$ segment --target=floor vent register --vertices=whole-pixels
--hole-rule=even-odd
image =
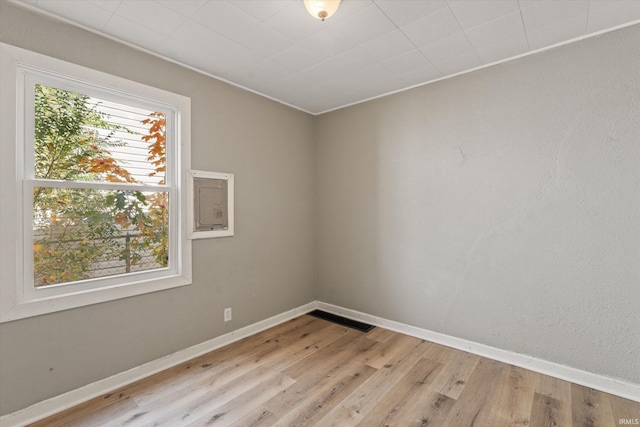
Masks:
[[[307,314],[312,316],[332,322],[343,326],[358,330],[364,332],[368,332],[374,328],[375,326],[354,320],[330,313],[319,310],[315,310]]]

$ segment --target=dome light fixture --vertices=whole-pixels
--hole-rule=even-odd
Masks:
[[[305,6],[310,15],[317,19],[324,20],[332,16],[337,10],[340,4],[341,0],[303,0]]]

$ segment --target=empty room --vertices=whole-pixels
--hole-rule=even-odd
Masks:
[[[0,427],[17,426],[613,426],[640,425],[640,0],[0,0]]]

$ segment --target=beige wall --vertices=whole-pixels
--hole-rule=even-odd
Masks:
[[[567,46],[320,116],[317,123],[318,157],[319,300],[439,332],[640,384],[640,100],[640,25]]]
[[[192,167],[196,169],[236,173],[236,235],[231,238],[198,240],[193,243],[193,284],[189,286],[2,324],[0,328],[0,413],[4,414],[160,357],[312,301],[316,274],[315,231],[315,166],[314,117],[100,37],[13,6],[2,0],[0,4],[0,41],[188,96],[192,99]],[[224,307],[233,307],[233,322],[226,324],[222,321]]]

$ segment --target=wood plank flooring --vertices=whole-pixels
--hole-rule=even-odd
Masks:
[[[631,401],[520,368],[380,328],[364,333],[305,315],[40,421],[33,426],[303,426],[438,426],[453,427],[476,426],[528,426],[532,427],[573,426],[611,426],[628,425],[620,419],[634,421],[640,418],[640,403]]]

